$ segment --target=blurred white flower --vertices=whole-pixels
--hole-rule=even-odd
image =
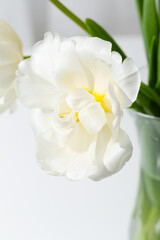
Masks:
[[[14,86],[14,81],[16,77],[16,71],[18,67],[19,62],[21,61],[23,57],[22,52],[22,46],[21,42],[19,38],[13,29],[6,23],[1,20],[0,21],[0,113],[4,112],[6,109],[10,108],[13,103],[14,103],[16,98],[16,94]]]
[[[53,38],[52,33],[47,33],[43,41],[36,44],[33,48],[31,58],[21,62],[17,74],[16,87],[18,96],[25,106],[33,109],[32,112],[31,122],[37,138],[37,158],[40,166],[51,174],[56,175],[65,175],[68,179],[77,180],[88,177],[94,180],[99,180],[111,175],[119,171],[132,155],[132,145],[126,133],[120,128],[120,124],[122,115],[122,109],[130,106],[136,99],[140,84],[140,79],[138,70],[133,61],[127,58],[122,62],[121,56],[116,52],[111,52],[111,43],[97,38],[85,37],[75,37],[67,39],[60,39],[58,34]]]

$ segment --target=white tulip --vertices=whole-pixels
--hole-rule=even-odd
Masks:
[[[37,158],[40,166],[49,173],[55,175],[65,175],[68,179],[77,180],[88,177],[94,180],[99,180],[111,175],[120,170],[132,155],[132,146],[128,136],[120,127],[122,113],[122,109],[130,106],[136,99],[140,84],[140,78],[138,70],[136,66],[132,60],[128,58],[123,61],[120,55],[116,52],[111,52],[111,43],[97,38],[85,37],[75,37],[67,39],[61,39],[58,34],[53,38],[52,33],[46,33],[43,41],[41,41],[33,47],[31,58],[21,62],[17,74],[16,87],[18,96],[25,106],[33,109],[32,112],[31,122],[37,139]]]
[[[6,109],[10,108],[13,103],[15,102],[16,98],[16,94],[14,86],[14,82],[16,77],[16,71],[18,67],[19,62],[21,61],[23,57],[22,52],[22,46],[21,42],[19,38],[13,29],[6,23],[1,20],[0,21],[0,113],[4,112]]]

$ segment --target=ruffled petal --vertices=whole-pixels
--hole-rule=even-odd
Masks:
[[[89,150],[78,155],[73,164],[69,167],[67,171],[66,176],[69,180],[79,180],[84,178],[89,177],[93,175],[97,172],[97,167],[93,162],[93,153],[94,145],[91,145]]]
[[[104,157],[104,163],[106,168],[109,172],[113,174],[119,171],[125,164],[130,158],[132,155],[132,151],[133,151],[131,142],[127,134],[121,129],[120,128],[118,138],[116,142],[112,142],[112,141],[109,143],[106,151]]]
[[[103,95],[107,93],[109,83],[113,81],[113,77],[110,68],[110,66],[103,61],[98,59],[93,60],[93,59],[88,60],[86,59],[84,60],[83,60],[85,64],[90,71],[93,81],[94,79],[94,84],[93,89],[92,91],[100,95]]]
[[[87,177],[92,174],[96,171],[96,166],[93,165],[91,155],[89,155],[89,152],[80,153],[76,153],[66,148],[62,148],[57,145],[56,136],[56,135],[52,134],[54,133],[50,130],[38,136],[37,155],[38,162],[40,166],[40,167],[49,173],[53,175],[64,175],[70,180],[79,180],[83,178]]]
[[[40,81],[35,81],[27,76],[23,76],[21,77],[17,77],[16,82],[16,90],[17,94],[21,101],[26,107],[33,108],[39,108],[46,109],[51,110],[49,109],[54,109],[57,104],[62,97],[65,93],[56,89],[52,86],[48,84],[46,84]]]
[[[72,150],[76,152],[83,152],[88,151],[89,148],[91,144],[95,139],[95,137],[89,134],[88,133],[84,128],[80,122],[79,121],[73,129],[72,127],[72,129],[65,138],[66,138],[66,144],[65,142],[64,147],[67,146]]]
[[[111,138],[111,132],[107,125],[106,124],[98,134],[95,149],[95,163],[97,166],[97,170],[94,175],[90,176],[91,179],[95,181],[98,181],[111,175],[111,174],[106,168],[103,161],[105,152],[106,152],[107,146]]]
[[[92,79],[88,70],[83,64],[76,51],[73,42],[70,40],[67,41],[72,43],[71,44],[70,48],[63,49],[60,53],[57,61],[56,70],[56,82],[61,86],[70,91],[78,88],[82,88],[87,89],[92,92],[93,86],[93,79]]]
[[[53,116],[53,125],[54,125],[58,128],[65,129],[69,129],[74,127],[76,123],[76,119],[74,117],[74,112],[72,111],[69,113],[65,115],[66,114],[60,115],[59,115],[57,110],[55,110]]]
[[[114,77],[115,82],[117,85],[117,87],[115,86],[114,85],[117,97],[120,102],[122,108],[130,107],[132,103],[136,100],[138,93],[141,81],[140,80],[140,75],[137,67],[133,61],[132,59],[126,58],[122,64],[120,66],[119,64],[113,66],[112,70]]]
[[[31,125],[34,132],[36,136],[46,131],[52,127],[53,121],[52,123],[53,117],[53,112],[51,111],[43,111],[40,109],[35,109],[31,111],[30,120]]]
[[[112,44],[109,42],[96,37],[72,37],[71,39],[75,42],[76,46],[77,53],[78,51],[80,55],[86,58],[87,57],[97,59],[101,59],[107,61],[105,62],[109,62],[109,59],[111,55],[111,50]]]
[[[69,107],[72,109],[76,112],[78,112],[83,108],[90,103],[95,101],[95,98],[87,91],[84,89],[80,88],[78,89],[77,89],[73,91],[67,96],[66,101]]]
[[[120,109],[120,104],[117,99],[114,89],[110,83],[108,93],[108,97],[110,101],[112,109],[112,112],[114,116],[114,120],[112,122],[113,126],[112,124],[113,130],[113,138],[116,139],[118,134],[121,120],[122,114],[121,107]],[[108,116],[110,117],[110,115],[105,115]]]
[[[54,73],[56,65],[58,59],[58,55],[60,46],[60,38],[58,34],[55,34],[55,35],[54,39],[52,35],[50,32],[47,32],[44,37],[44,40],[40,41],[36,44],[34,46],[32,50],[31,63],[32,67],[37,75],[38,75],[42,78],[47,82],[53,84],[54,84]]]
[[[105,124],[106,122],[106,118],[105,113],[99,102],[95,102],[97,103],[91,103],[81,110],[80,111],[78,115],[78,117],[83,126],[89,134],[95,134],[99,132]]]
[[[52,130],[49,130],[45,132],[38,136],[37,141],[37,159],[40,166],[43,169],[49,173],[53,175],[64,175],[66,172],[68,167],[72,162],[74,159],[74,155],[70,152],[69,152],[64,148],[60,148],[56,143],[56,135],[53,136]]]

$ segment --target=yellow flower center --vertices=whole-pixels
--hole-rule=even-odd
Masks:
[[[105,112],[111,112],[112,108],[111,110],[111,105],[109,101],[110,100],[104,99],[106,95],[107,94],[101,94],[94,92],[87,91],[94,96],[95,100],[95,101],[100,103],[102,108],[103,108]]]
[[[108,101],[106,97],[105,99],[106,94],[100,94],[95,92],[91,92],[87,90],[92,96],[94,96],[96,102],[98,102],[102,105],[101,106],[105,112],[111,112],[112,110],[111,105],[109,99]],[[71,109],[67,112],[59,114],[59,117],[62,118],[66,117],[67,115],[71,113],[72,110]],[[74,118],[77,123],[79,120],[78,114],[80,113],[76,112],[75,111]]]
[[[107,108],[106,103],[104,100],[105,95],[101,95],[97,93],[96,93],[91,94],[95,97],[95,101],[98,102],[100,102],[101,105],[105,112],[111,111]]]
[[[78,116],[78,112],[77,111],[74,115],[75,121],[78,122],[79,120]]]

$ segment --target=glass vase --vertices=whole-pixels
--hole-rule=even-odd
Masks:
[[[138,144],[140,149],[140,173],[139,184],[135,206],[134,211],[132,217],[130,231],[130,240],[160,240],[160,118],[154,117],[147,115],[135,112],[134,114],[137,131],[138,140]]]

